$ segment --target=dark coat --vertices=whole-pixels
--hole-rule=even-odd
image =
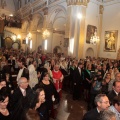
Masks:
[[[110,103],[112,103],[115,96],[117,96],[114,90],[113,90],[109,92],[107,96],[108,96]],[[119,94],[119,96],[120,96],[120,95]]]
[[[10,111],[12,115],[11,114],[12,118],[10,119],[15,120],[23,120],[23,118],[27,109],[29,109],[33,99],[34,99],[33,95],[34,97],[34,93],[29,86],[26,90],[26,96],[24,97],[19,87],[17,88],[16,89],[12,95],[11,98],[9,106],[10,107]]]
[[[96,107],[95,109],[93,109],[87,112],[84,116],[82,120],[98,120],[100,115],[100,112],[99,114]]]
[[[78,84],[82,84],[83,78],[83,69],[81,69],[81,74],[79,73],[79,69],[77,67],[74,71],[74,76],[73,74],[74,78],[73,76],[74,82],[74,83]]]

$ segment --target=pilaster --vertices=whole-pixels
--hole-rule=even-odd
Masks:
[[[67,9],[68,13],[67,20],[66,29],[65,36],[69,38],[69,43],[70,45],[70,40],[73,39],[74,39],[73,53],[72,55],[69,51],[69,55],[71,55],[77,58],[78,59],[83,57],[84,44],[85,36],[85,25],[86,11],[86,7],[89,1],[90,0],[67,0],[68,10]],[[81,15],[81,19],[80,17],[79,19],[80,16],[77,15]]]
[[[103,5],[100,5],[99,8],[99,35],[100,41],[98,41],[98,42],[97,46],[98,44],[97,49],[97,58],[99,56],[100,46],[101,37],[102,29],[102,25],[103,13],[104,9]]]

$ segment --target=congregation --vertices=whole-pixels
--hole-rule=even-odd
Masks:
[[[83,120],[120,120],[120,60],[111,60],[107,58],[92,58],[87,56],[85,59],[78,59],[67,56],[67,57],[62,54],[42,53],[35,51],[27,54],[22,50],[17,50],[11,49],[9,50],[5,49],[1,49],[0,52],[1,56],[0,69],[1,74],[0,77],[0,120],[48,120],[51,118],[56,118],[56,111],[59,106],[59,103],[62,97],[62,89],[67,85],[74,101],[82,99],[82,100],[86,101],[87,105],[88,112],[83,116]]]

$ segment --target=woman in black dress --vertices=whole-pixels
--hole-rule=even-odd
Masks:
[[[40,120],[49,120],[49,111],[46,104],[45,99],[45,93],[43,89],[42,88],[38,88],[36,91],[38,95],[38,102],[36,104],[35,108],[38,112],[40,116]]]
[[[43,73],[43,78],[41,82],[35,86],[35,89],[39,88],[43,88],[45,92],[45,99],[46,101],[45,102],[47,106],[49,111],[51,112],[52,111],[53,113],[53,102],[58,101],[59,103],[59,95],[56,90],[54,84],[48,79],[50,79],[49,76],[48,72],[44,72],[46,73]],[[53,114],[52,116],[54,116]]]
[[[90,92],[89,94],[91,87],[92,78],[91,69],[91,64],[88,64],[85,70],[84,71],[84,83],[83,81],[84,85],[84,94],[85,100],[89,100],[89,98]]]
[[[0,120],[10,120],[10,114],[7,108],[7,107],[9,100],[8,94],[6,92],[4,88],[4,86],[0,91]]]

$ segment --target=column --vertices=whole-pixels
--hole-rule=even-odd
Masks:
[[[67,21],[65,33],[66,38],[67,37],[69,37],[69,55],[71,55],[77,58],[78,59],[83,57],[84,44],[85,36],[85,24],[86,10],[87,2],[88,4],[89,0],[67,0],[68,9],[67,12],[68,12]],[[72,51],[70,50],[71,46],[70,48],[71,41],[75,41],[73,43],[74,47],[73,45],[73,53],[71,53]],[[82,18],[79,17],[83,16],[82,17]]]
[[[103,9],[104,11],[103,5],[100,5],[99,8],[99,27],[98,25],[99,28],[98,35],[100,38],[99,37],[100,41],[98,41],[97,48],[97,58],[99,55],[100,45],[101,37],[102,29],[102,25],[103,13]]]

